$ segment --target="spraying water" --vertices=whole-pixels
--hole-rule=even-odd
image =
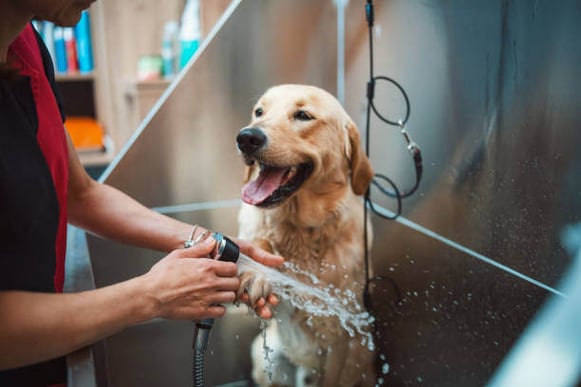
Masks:
[[[311,273],[307,272],[288,262],[284,263],[283,268],[308,281],[311,285],[271,268],[264,266],[241,253],[238,262],[238,274],[251,270],[264,275],[268,280],[276,294],[294,307],[308,313],[312,316],[337,318],[342,328],[353,338],[358,333],[362,338],[361,346],[366,346],[371,351],[375,349],[370,327],[373,322],[373,317],[361,307],[357,301],[356,296],[351,290],[343,290],[327,284],[322,284],[320,280]],[[312,325],[312,317],[306,323]]]

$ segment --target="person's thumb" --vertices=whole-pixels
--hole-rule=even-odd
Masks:
[[[197,244],[191,247],[183,249],[182,254],[179,255],[182,257],[193,257],[197,258],[202,257],[209,257],[216,245],[216,241],[213,237],[209,236],[201,241]]]

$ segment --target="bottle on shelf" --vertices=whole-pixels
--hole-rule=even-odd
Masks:
[[[54,29],[54,48],[56,60],[56,69],[58,73],[66,73],[68,68],[67,67],[67,58],[65,41],[64,36],[64,28],[57,25]]]
[[[164,78],[171,79],[178,72],[178,46],[177,48],[179,26],[176,21],[170,21],[164,24],[164,33],[162,43],[162,73]]]
[[[63,31],[63,40],[64,38],[66,56],[67,70],[70,73],[77,73],[79,69],[78,66],[77,49],[77,45],[73,27],[66,27]]]
[[[80,20],[74,28],[77,46],[78,68],[81,73],[88,73],[93,71],[93,62],[92,47],[90,31],[90,16],[88,11],[83,11]]]
[[[202,38],[200,20],[200,7],[199,0],[188,0],[185,6],[182,16],[179,34],[180,46],[180,69],[182,69],[188,62],[190,58],[194,55],[200,44]]]

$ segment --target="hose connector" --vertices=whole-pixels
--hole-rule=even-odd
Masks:
[[[193,342],[193,350],[198,353],[203,353],[207,348],[209,339],[210,331],[214,323],[214,319],[205,319],[196,322],[195,325],[194,337],[196,338]]]

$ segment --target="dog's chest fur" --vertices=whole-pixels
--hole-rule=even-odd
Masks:
[[[268,240],[274,250],[302,272],[311,273],[321,282],[321,286],[331,285],[344,291],[348,289],[358,296],[358,301],[361,305],[361,295],[364,282],[363,249],[363,211],[361,202],[353,195],[348,195],[337,209],[320,218],[320,223],[316,226],[300,224],[288,208],[262,209],[244,205],[240,213],[240,237],[251,240]],[[311,313],[295,308],[283,298],[277,309],[281,339],[289,350],[287,354],[295,362],[315,367],[327,349],[333,346],[333,341],[345,337],[345,332],[336,318],[316,317]],[[306,278],[292,270],[284,270],[287,274],[311,285]]]
[[[345,289],[362,286],[364,279],[363,218],[363,210],[361,202],[355,195],[348,195],[334,211],[330,211],[319,217],[319,223],[315,225],[310,224],[306,225],[297,220],[293,210],[287,207],[271,209],[261,209],[251,206],[243,205],[239,215],[240,223],[240,237],[249,240],[265,240],[269,242],[275,252],[285,257],[286,261],[297,267],[302,271],[311,273],[315,276],[324,284],[331,284],[338,288]]]

